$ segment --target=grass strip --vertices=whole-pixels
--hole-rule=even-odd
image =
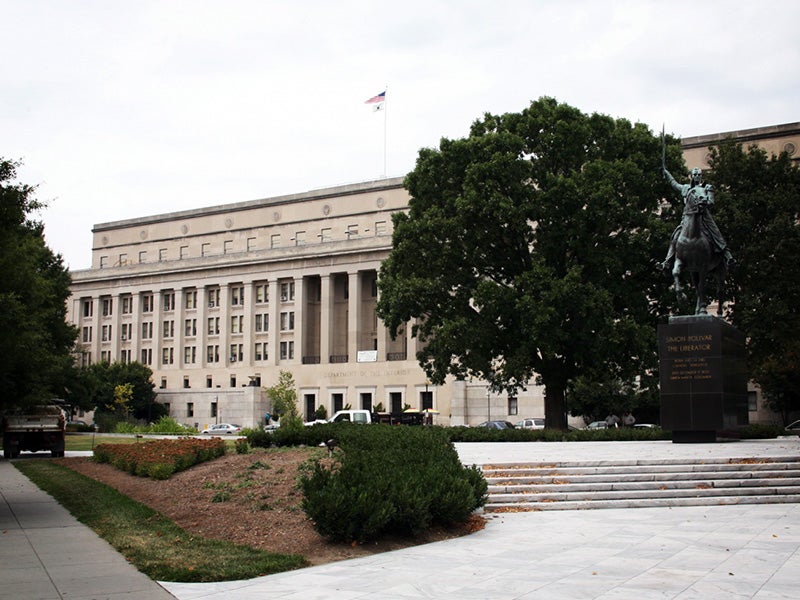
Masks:
[[[13,465],[38,486],[52,496],[81,522],[88,526],[108,542],[139,570],[155,580],[179,582],[208,582],[246,579],[304,567],[307,563],[303,556],[272,553],[233,543],[209,539],[189,533],[161,514],[106,485],[49,460],[15,461]]]

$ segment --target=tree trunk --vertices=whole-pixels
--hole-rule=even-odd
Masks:
[[[559,429],[566,430],[567,426],[566,403],[564,386],[548,384],[545,387],[545,427],[549,429]]]

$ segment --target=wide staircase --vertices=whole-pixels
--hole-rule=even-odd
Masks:
[[[483,465],[482,471],[489,485],[489,499],[484,509],[485,513],[611,508],[662,507],[737,504],[777,503],[800,503],[800,457],[703,459],[695,461],[679,460],[568,462],[560,463]]]

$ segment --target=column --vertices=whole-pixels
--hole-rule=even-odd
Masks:
[[[271,279],[268,284],[269,301],[268,303],[269,335],[268,342],[269,350],[268,352],[269,356],[268,365],[277,365],[278,361],[278,343],[280,335],[279,325],[280,299],[279,283],[277,279]]]
[[[321,295],[320,320],[320,362],[323,364],[328,364],[330,360],[331,350],[331,330],[333,307],[333,281],[330,274],[320,275]]]
[[[306,295],[304,283],[304,278],[302,276],[294,278],[295,286],[295,298],[294,307],[295,319],[293,336],[294,342],[295,359],[298,363],[302,363],[304,343],[304,316],[306,300]]]
[[[348,273],[348,291],[349,295],[348,300],[348,362],[356,362],[359,339],[359,315],[360,301],[359,272]]]

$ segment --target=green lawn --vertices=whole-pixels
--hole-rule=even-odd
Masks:
[[[159,513],[103,484],[49,460],[16,461],[12,464],[39,487],[51,495],[80,521],[94,530],[141,571],[155,580],[187,582],[207,582],[245,579],[289,570],[305,566],[307,562],[302,556],[277,554],[227,542],[206,539],[187,532]]]

